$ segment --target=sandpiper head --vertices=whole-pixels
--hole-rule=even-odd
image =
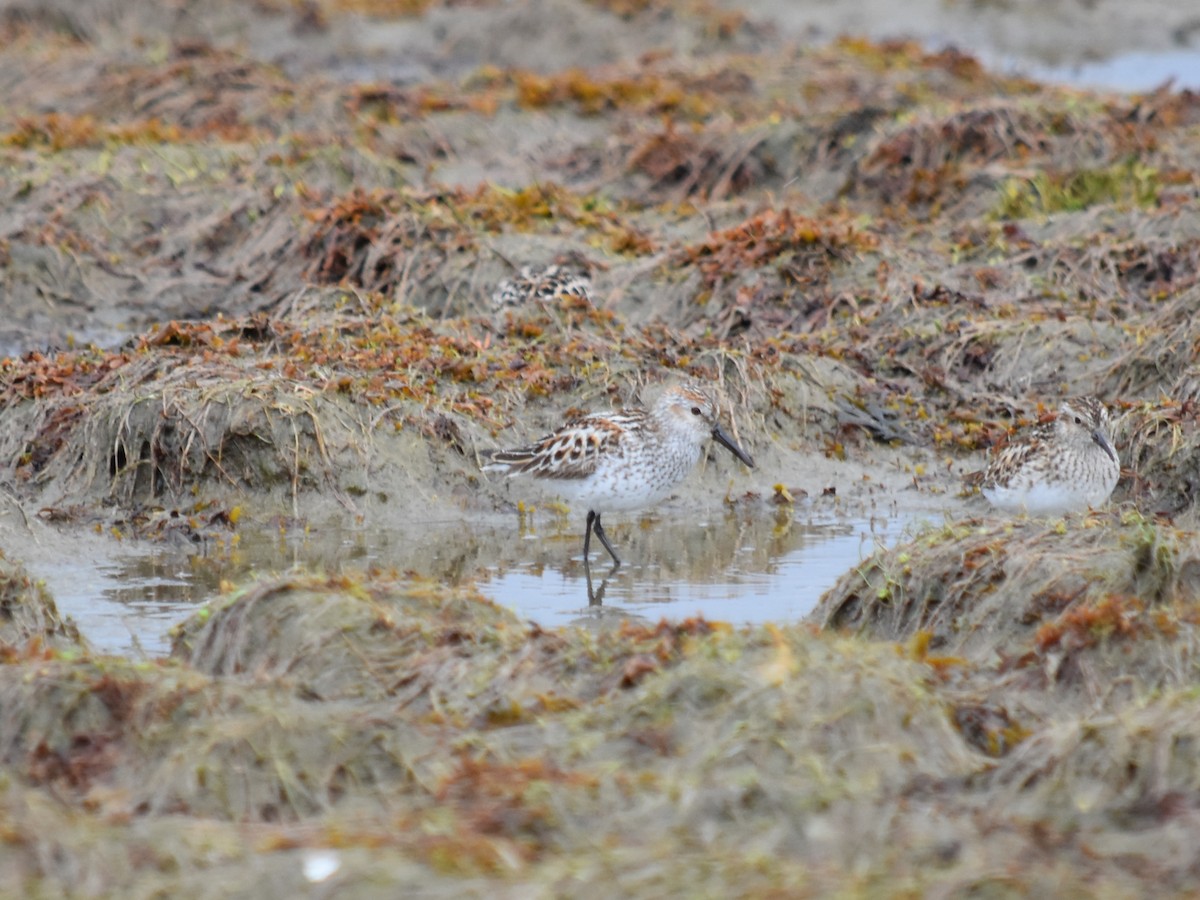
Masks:
[[[737,445],[720,423],[718,402],[714,393],[695,383],[670,386],[662,393],[654,407],[654,414],[667,422],[672,429],[686,434],[694,440],[697,445],[701,445],[710,437],[725,447],[742,462],[749,467],[754,468],[753,459]]]
[[[1081,452],[1098,447],[1115,463],[1119,463],[1116,452],[1111,441],[1111,417],[1103,403],[1092,396],[1068,399],[1061,405],[1055,427],[1058,437],[1068,446],[1075,447]]]

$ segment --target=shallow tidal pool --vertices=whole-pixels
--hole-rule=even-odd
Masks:
[[[265,531],[198,546],[117,545],[109,558],[97,562],[71,553],[29,564],[30,571],[45,582],[63,614],[74,619],[88,641],[103,652],[155,656],[169,652],[171,628],[220,592],[222,583],[239,584],[259,576],[290,571],[361,573],[371,568],[454,584],[475,584],[484,595],[539,625],[595,624],[625,617],[680,620],[695,616],[736,624],[798,621],[813,612],[822,594],[843,574],[879,547],[892,544],[919,519],[915,514],[855,515],[802,503],[795,506],[738,511],[722,508],[699,514],[614,518],[606,529],[624,564],[614,571],[603,548],[593,541],[590,584],[582,558],[582,523],[569,516],[547,513],[427,522],[393,532],[357,528],[295,533]]]

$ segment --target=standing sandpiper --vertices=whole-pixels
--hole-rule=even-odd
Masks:
[[[1039,425],[1025,440],[1008,444],[998,452],[984,473],[980,486],[985,497],[998,509],[1038,515],[1051,515],[1101,506],[1112,493],[1120,475],[1120,463],[1111,442],[1111,420],[1107,408],[1095,398],[1083,397],[1063,402],[1054,421]]]
[[[576,501],[588,508],[583,552],[586,567],[591,534],[595,533],[615,563],[614,569],[621,564],[602,527],[601,516],[605,512],[641,509],[663,499],[695,466],[709,437],[719,442],[751,469],[755,463],[720,426],[717,401],[710,391],[694,383],[668,387],[652,407],[590,414],[569,422],[528,447],[485,452],[485,471],[502,471],[511,476],[523,474],[547,481],[568,501]]]

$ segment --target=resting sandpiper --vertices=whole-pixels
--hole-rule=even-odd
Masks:
[[[668,387],[651,407],[589,414],[568,423],[527,447],[484,452],[485,471],[502,471],[510,476],[525,474],[551,483],[563,498],[587,506],[583,561],[587,564],[590,536],[594,532],[614,561],[614,568],[621,564],[602,527],[601,517],[605,512],[642,509],[664,498],[695,466],[709,437],[715,440],[751,469],[755,464],[720,425],[715,395],[702,386],[693,383]]]
[[[997,509],[1039,515],[1052,515],[1098,507],[1109,498],[1119,478],[1120,464],[1111,440],[1111,420],[1107,408],[1095,398],[1083,397],[1063,402],[1055,420],[1037,426],[1026,439],[1009,444],[999,450],[984,473],[980,485],[982,493]]]
[[[590,303],[592,283],[588,275],[567,266],[554,264],[542,267],[527,265],[521,268],[518,275],[504,280],[498,284],[492,295],[492,306],[497,309],[522,306],[532,301],[551,301],[563,296],[576,297]]]

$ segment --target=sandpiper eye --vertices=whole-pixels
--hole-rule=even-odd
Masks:
[[[1082,425],[1083,421],[1081,416],[1076,415],[1074,418],[1075,423],[1078,425]]]
[[[702,412],[700,408],[695,406],[691,408],[691,413],[696,416],[701,416]]]

